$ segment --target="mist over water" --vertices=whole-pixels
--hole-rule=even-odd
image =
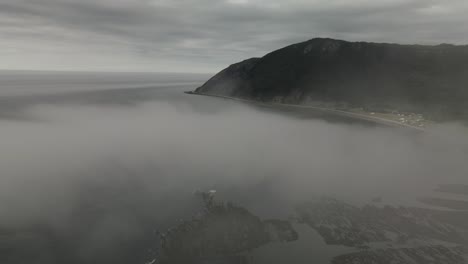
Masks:
[[[219,99],[183,94],[184,90],[192,90],[205,80],[206,76],[191,75],[179,76],[148,75],[122,76],[85,74],[56,77],[48,73],[40,77],[28,75],[20,93],[12,88],[20,72],[0,81],[1,120],[0,129],[0,230],[43,230],[5,243],[32,255],[40,254],[39,263],[58,263],[65,260],[80,263],[141,263],[153,242],[147,234],[168,227],[176,220],[193,214],[200,208],[193,194],[198,190],[218,189],[219,198],[236,202],[263,217],[287,217],[295,204],[320,195],[338,197],[353,203],[364,203],[381,196],[388,203],[400,205],[417,205],[416,198],[431,192],[440,183],[468,184],[468,128],[458,124],[445,124],[432,127],[422,134],[390,128],[312,118],[268,110]],[[117,88],[115,77],[127,80]]]

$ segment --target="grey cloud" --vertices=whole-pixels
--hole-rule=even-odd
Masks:
[[[71,0],[0,0],[0,7],[0,31],[0,36],[6,37],[10,46],[20,43],[16,56],[7,57],[0,68],[9,68],[8,63],[18,67],[28,67],[19,63],[28,63],[28,56],[40,56],[26,52],[26,48],[40,51],[42,47],[58,45],[68,53],[58,55],[51,51],[49,56],[67,60],[76,68],[83,67],[73,58],[88,55],[91,61],[102,59],[102,67],[112,69],[112,65],[100,51],[105,50],[115,59],[121,57],[121,63],[128,62],[129,66],[144,62],[146,68],[157,70],[165,66],[165,61],[174,61],[170,70],[187,70],[201,68],[206,71],[216,71],[228,64],[252,56],[262,56],[267,52],[295,42],[321,36],[356,40],[407,43],[468,43],[465,13],[468,7],[462,0],[443,1],[408,0],[394,1],[351,1],[345,0],[323,1],[263,1],[259,0],[241,1],[226,1],[204,0],[197,1],[179,0],[171,1],[163,0],[113,1],[105,0],[85,1]],[[43,67],[54,68],[58,65],[48,64]],[[4,50],[6,44],[0,45]]]

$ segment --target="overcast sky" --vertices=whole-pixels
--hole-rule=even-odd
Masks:
[[[0,69],[84,70],[91,71],[148,71],[177,72],[217,72],[229,64],[251,57],[262,56],[268,52],[293,43],[317,37],[330,37],[351,40],[426,44],[449,43],[468,44],[468,0],[245,0],[0,0]]]

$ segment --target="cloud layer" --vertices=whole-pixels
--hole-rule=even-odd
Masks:
[[[427,194],[440,183],[467,183],[468,165],[466,161],[468,146],[466,126],[446,125],[431,129],[423,134],[406,134],[390,129],[331,123],[321,120],[301,119],[265,111],[222,100],[199,96],[191,97],[182,93],[184,86],[165,95],[161,89],[156,100],[148,99],[148,94],[140,101],[120,103],[120,89],[104,93],[102,98],[113,99],[109,103],[90,100],[72,93],[58,102],[48,100],[21,106],[17,114],[0,120],[0,232],[11,236],[2,238],[17,254],[41,263],[145,263],[135,260],[136,254],[145,253],[156,244],[151,240],[155,230],[163,230],[177,219],[192,217],[199,208],[194,194],[196,190],[217,189],[217,199],[236,202],[264,218],[278,217],[286,218],[296,202],[307,201],[316,194],[342,198],[349,202],[367,202],[376,197],[382,197],[385,203],[408,204],[416,203],[415,197]],[[64,257],[52,260],[47,256]],[[91,98],[100,98],[98,92]]]
[[[42,105],[34,106],[24,112],[30,121],[2,120],[0,163],[1,172],[0,185],[0,226],[13,219],[13,223],[34,219],[30,214],[53,219],[73,208],[74,199],[83,200],[81,190],[92,186],[96,192],[121,188],[122,194],[148,195],[151,199],[157,200],[168,193],[189,194],[198,189],[217,188],[252,188],[259,185],[270,189],[285,199],[305,199],[312,194],[344,196],[369,200],[377,195],[386,197],[388,203],[395,199],[403,199],[407,202],[442,183],[466,183],[468,142],[466,136],[466,128],[454,125],[446,125],[431,129],[423,134],[409,135],[390,129],[335,124],[317,120],[301,120],[233,105],[216,111],[216,102],[205,101],[204,107],[198,110],[189,104],[183,103],[170,104],[162,101],[141,104],[134,107],[116,106]],[[144,187],[141,191],[132,190],[133,185]]]
[[[329,37],[356,40],[409,43],[468,43],[468,31],[466,14],[468,10],[468,4],[462,0],[437,1],[433,0],[400,0],[396,1],[344,0],[277,0],[271,1],[257,0],[85,0],[0,0],[0,54],[2,58],[0,69],[56,69],[89,70],[157,71],[214,72],[231,63],[253,56],[261,56],[267,52],[286,45],[315,37]]]

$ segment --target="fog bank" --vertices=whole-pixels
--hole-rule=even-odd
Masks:
[[[24,110],[28,120],[0,120],[0,227],[17,228],[38,224],[52,227],[61,235],[75,237],[79,256],[95,259],[96,254],[105,254],[102,249],[113,250],[123,242],[140,236],[150,228],[156,229],[172,216],[192,213],[190,204],[196,190],[218,189],[219,199],[233,200],[266,217],[279,212],[281,203],[291,204],[309,199],[312,195],[330,195],[358,201],[367,201],[378,196],[391,203],[411,203],[414,198],[429,192],[439,184],[450,183],[466,183],[468,146],[467,128],[456,124],[445,124],[430,128],[424,133],[412,134],[393,129],[343,124],[317,120],[307,120],[264,112],[243,105],[231,106],[219,111],[200,111],[189,104],[159,101],[142,103],[135,106],[37,105]]]

